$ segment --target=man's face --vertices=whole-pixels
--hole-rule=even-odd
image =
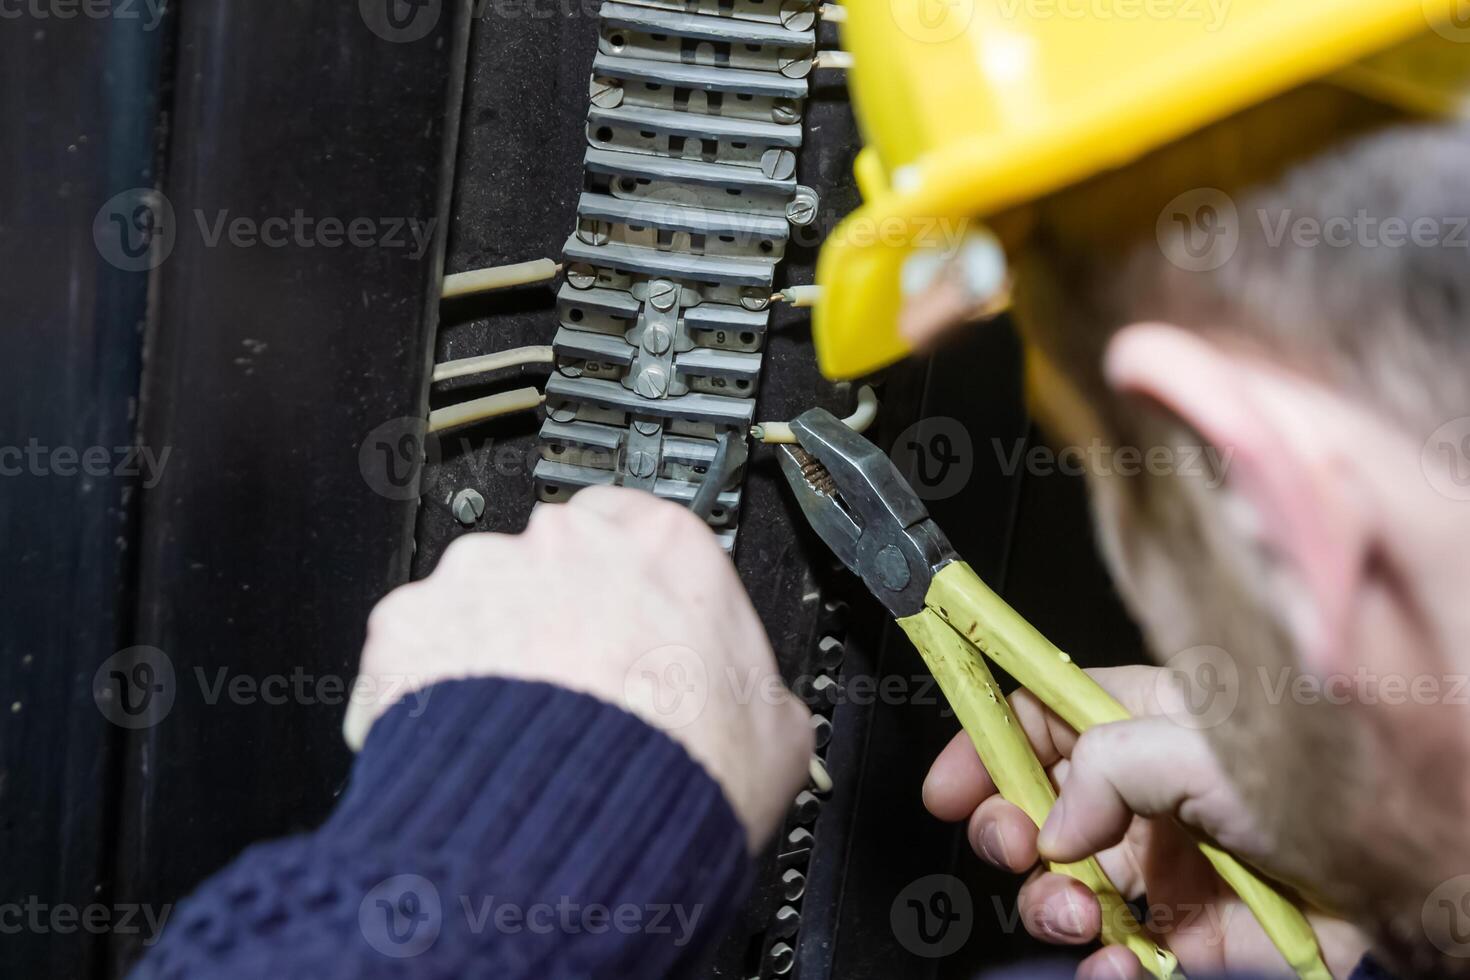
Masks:
[[[1204,728],[1230,778],[1274,840],[1285,876],[1358,921],[1413,921],[1416,936],[1424,897],[1443,877],[1447,856],[1466,853],[1457,824],[1464,804],[1442,778],[1426,779],[1448,752],[1462,753],[1466,746],[1464,714],[1436,705],[1347,704],[1322,680],[1300,670],[1301,660],[1270,596],[1271,569],[1226,518],[1230,484],[1212,490],[1178,475],[1120,477],[1114,468],[1087,474],[1096,533],[1117,588],[1145,633],[1154,659],[1186,671],[1199,712],[1181,723]],[[1028,344],[1026,374],[1029,409],[1048,436],[1063,443],[1118,445],[1099,420],[1103,415],[1036,344]],[[1363,654],[1370,673],[1418,675],[1434,669],[1401,650]]]

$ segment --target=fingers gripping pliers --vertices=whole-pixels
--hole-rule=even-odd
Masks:
[[[892,462],[877,447],[825,410],[813,408],[790,423],[798,444],[779,447],[780,465],[808,521],[837,556],[889,610],[922,655],[1003,796],[1040,827],[1056,799],[1055,790],[985,661],[988,657],[1078,732],[1131,717],[1123,706],[991,590],[959,556]],[[1312,930],[1301,910],[1235,857],[1206,841],[1198,842],[1203,854],[1246,904],[1298,976],[1329,980]],[[1151,974],[1162,979],[1183,976],[1173,955],[1152,942],[1095,858],[1051,868],[1085,883],[1100,899],[1103,941],[1128,947]]]

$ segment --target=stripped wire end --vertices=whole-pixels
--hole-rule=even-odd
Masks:
[[[798,467],[803,478],[812,490],[823,495],[835,497],[838,491],[835,481],[827,469],[817,460],[799,446],[790,446],[789,450]]]

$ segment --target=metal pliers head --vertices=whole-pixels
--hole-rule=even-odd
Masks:
[[[811,409],[790,424],[799,445],[779,447],[780,465],[809,522],[842,562],[863,579],[870,590],[898,618],[921,612],[934,573],[957,557],[945,536],[929,516],[926,508],[891,461],[876,446],[824,409]]]

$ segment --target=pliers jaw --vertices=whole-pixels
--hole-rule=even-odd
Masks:
[[[874,445],[824,409],[812,409],[790,423],[800,447],[782,446],[779,453],[781,467],[811,525],[848,569],[859,575],[878,599],[898,618],[920,612],[935,571],[957,558],[947,539],[928,515],[927,510],[890,460]]]

